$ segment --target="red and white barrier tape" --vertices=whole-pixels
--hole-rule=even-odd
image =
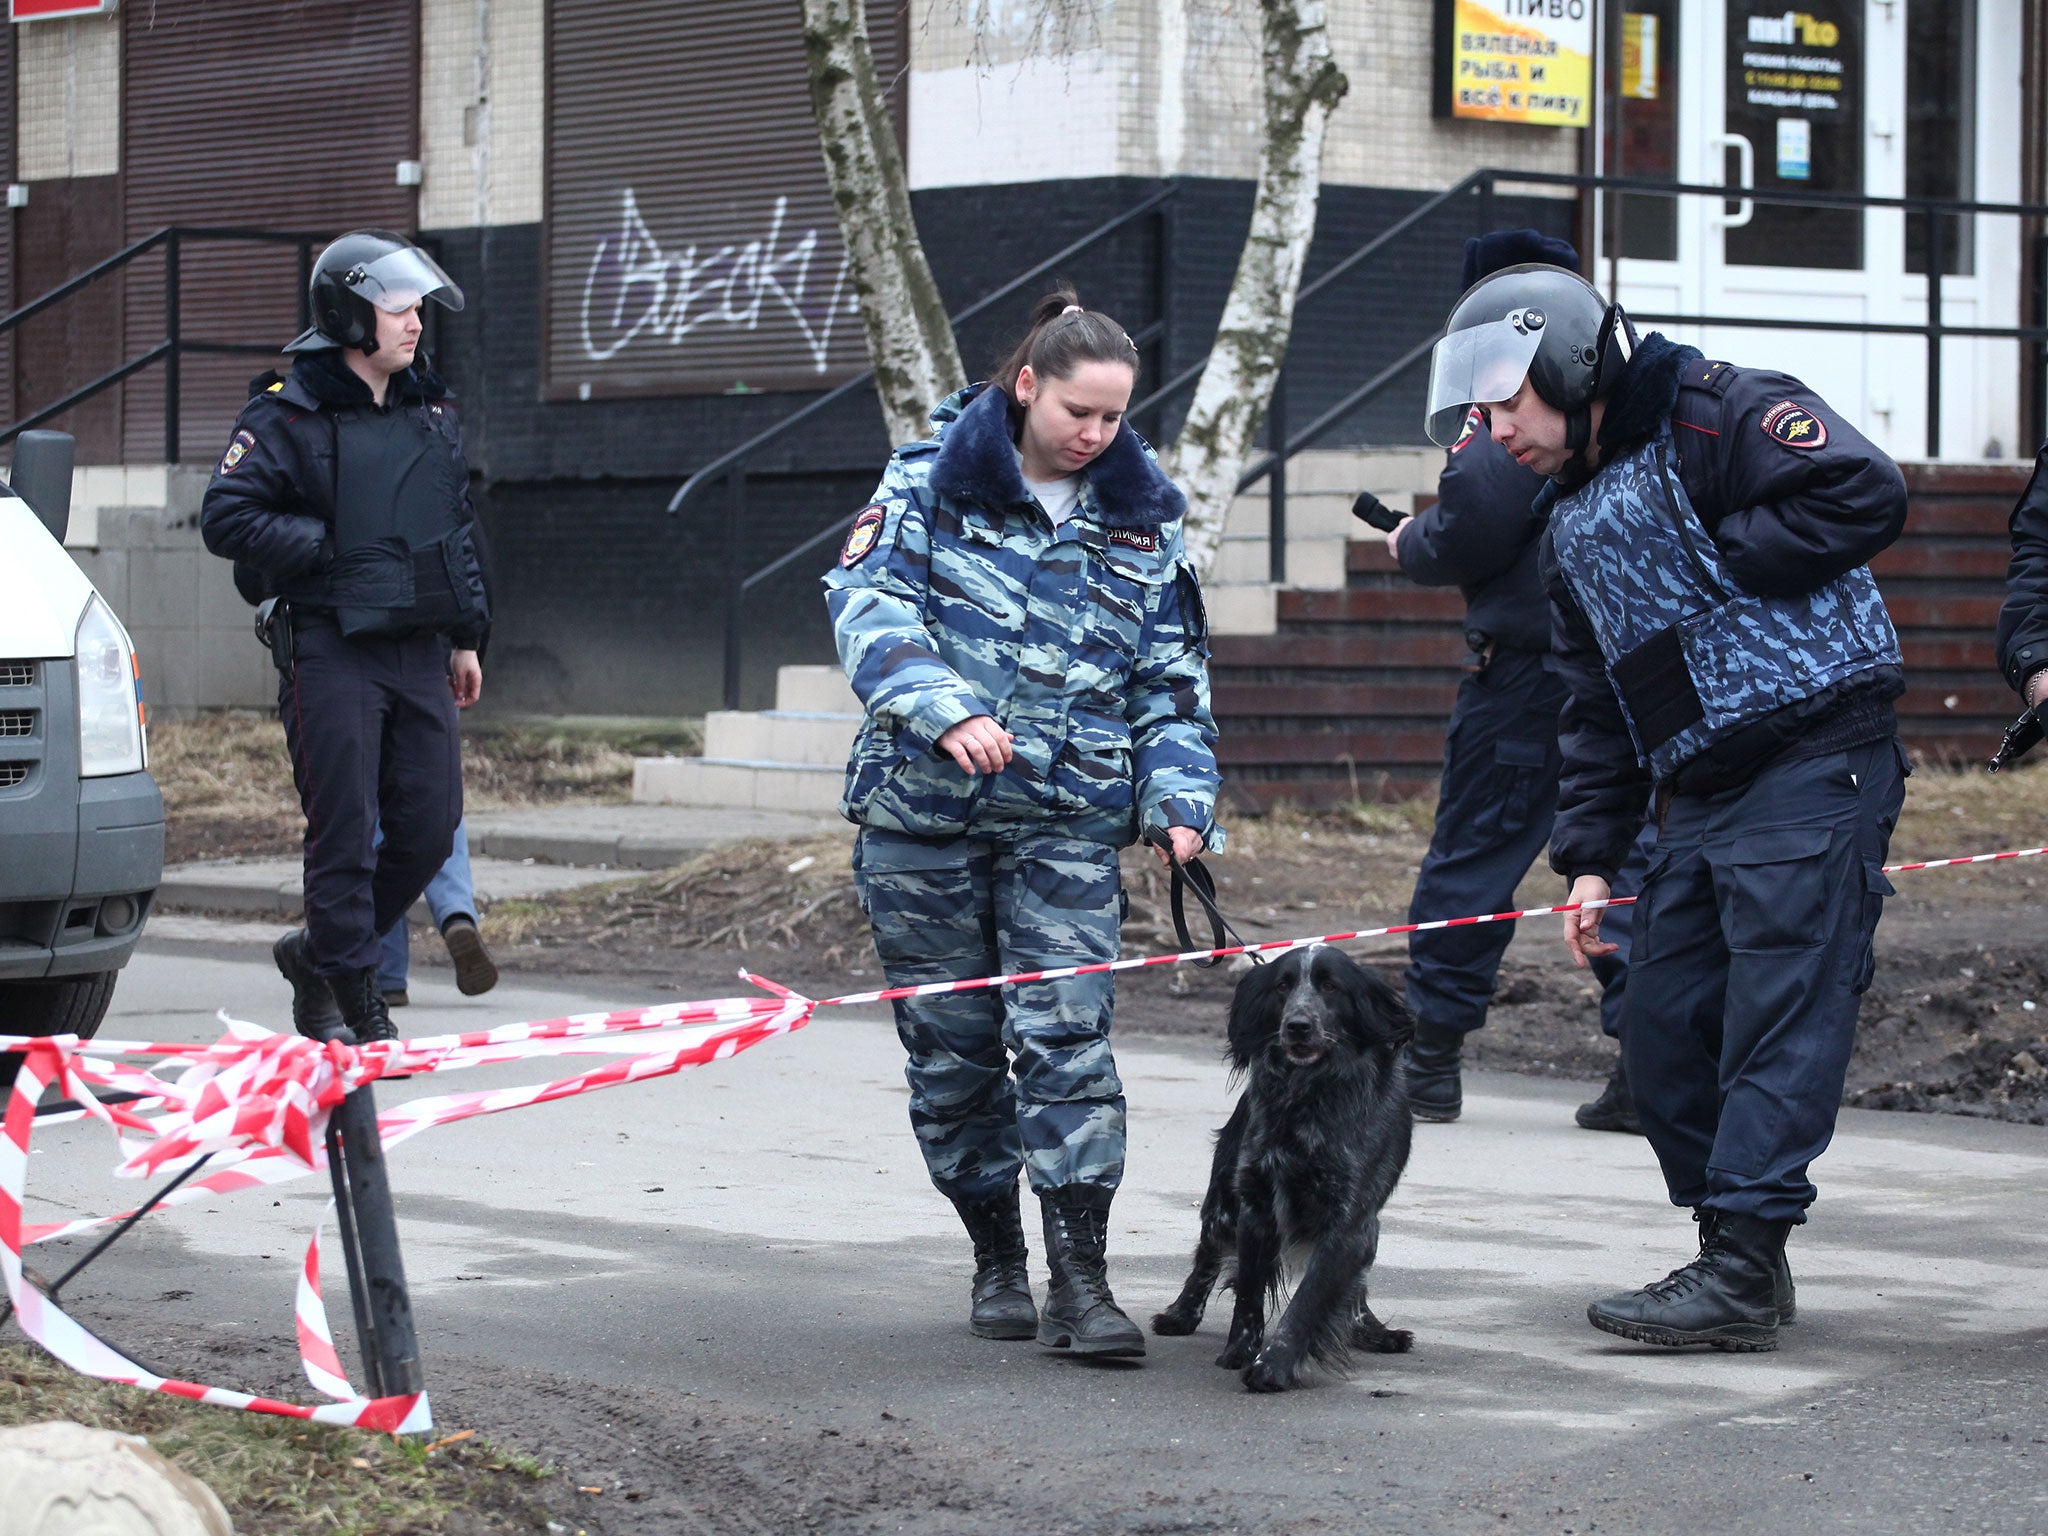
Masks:
[[[23,1248],[121,1221],[129,1213],[43,1225],[25,1223],[26,1171],[38,1100],[52,1082],[83,1107],[44,1124],[92,1116],[106,1122],[124,1153],[116,1176],[148,1178],[210,1153],[213,1172],[182,1184],[159,1203],[169,1207],[325,1171],[326,1117],[352,1089],[385,1076],[415,1076],[546,1056],[622,1055],[617,1063],[541,1084],[413,1100],[379,1114],[380,1142],[388,1150],[432,1127],[657,1077],[717,1061],[808,1024],[816,1007],[854,1005],[1528,918],[1632,903],[1635,898],[1616,898],[897,988],[810,1000],[746,971],[739,973],[769,996],[677,1003],[361,1047],[318,1043],[233,1020],[212,1045],[0,1036],[0,1049],[25,1052],[0,1132],[0,1274],[24,1332],[56,1357],[87,1375],[219,1405],[393,1432],[423,1431],[432,1425],[425,1393],[367,1400],[352,1388],[336,1352],[321,1292],[317,1226],[296,1281],[295,1321],[305,1375],[333,1404],[309,1407],[156,1376],[90,1333],[23,1277]],[[1885,866],[1887,874],[1995,862],[2048,854],[2046,846]],[[104,1105],[91,1090],[97,1086],[142,1095],[131,1104]],[[157,1058],[157,1070],[109,1058]],[[633,1036],[676,1031],[660,1044]]]

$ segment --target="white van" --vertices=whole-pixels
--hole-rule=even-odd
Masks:
[[[29,431],[16,440],[12,484],[0,487],[0,1034],[94,1034],[107,1010],[117,974],[134,950],[161,879],[164,849],[163,800],[147,769],[147,742],[138,663],[126,629],[62,546],[69,515],[73,447],[68,434]],[[0,1082],[11,1082],[19,1057],[0,1055]]]

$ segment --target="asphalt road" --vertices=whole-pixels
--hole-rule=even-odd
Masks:
[[[759,1439],[746,1487],[820,1486],[806,1529],[1285,1531],[2042,1531],[2048,1514],[2048,1130],[2004,1124],[1850,1111],[1816,1175],[1823,1199],[1791,1245],[1801,1316],[1773,1355],[1678,1354],[1623,1344],[1584,1324],[1589,1297],[1660,1276],[1690,1251],[1692,1223],[1668,1205],[1643,1141],[1573,1128],[1574,1085],[1502,1077],[1471,1078],[1460,1124],[1419,1127],[1414,1158],[1389,1210],[1372,1294],[1381,1317],[1418,1335],[1413,1355],[1364,1358],[1350,1379],[1257,1399],[1214,1366],[1222,1316],[1192,1339],[1156,1339],[1142,1367],[1091,1367],[965,1333],[966,1242],[915,1155],[894,1033],[875,1011],[827,1014],[803,1032],[694,1073],[433,1131],[393,1157],[402,1231],[432,1392],[442,1424],[473,1424],[587,1477],[648,1484],[639,1498],[696,1500],[671,1523],[606,1523],[594,1498],[590,1529],[778,1529],[766,1515],[713,1517],[709,1483],[675,1473],[697,1492],[655,1486],[687,1449],[617,1445],[623,1435]],[[292,1275],[326,1191],[315,1179],[153,1218],[69,1295],[78,1312],[146,1331],[154,1347],[214,1339],[209,1358],[152,1362],[198,1376],[289,1359]],[[1131,1107],[1130,1173],[1113,1215],[1112,1278],[1128,1311],[1146,1317],[1175,1293],[1191,1246],[1212,1133],[1231,1102],[1220,1066],[1205,1048],[1130,1039],[1118,1049]],[[118,989],[106,1036],[210,1039],[217,1010],[283,1028],[286,996],[254,933],[187,922],[146,943]],[[403,1027],[414,1035],[674,997],[513,978],[485,999],[459,999],[445,971],[419,970]],[[107,1178],[113,1151],[94,1127],[42,1131],[30,1172],[30,1220],[122,1208],[135,1189]],[[383,1101],[493,1080],[380,1086]],[[348,1326],[336,1259],[327,1282],[338,1334]],[[875,1470],[880,1447],[901,1453],[901,1475]],[[492,1069],[498,1082],[531,1081],[535,1070]],[[834,1505],[833,1485],[868,1491]]]

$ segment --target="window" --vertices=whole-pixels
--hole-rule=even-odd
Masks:
[[[1945,0],[1907,0],[1906,196],[1969,200],[1975,197],[1976,7]],[[1966,215],[1940,215],[1944,274],[1967,275],[1974,271],[1974,220]],[[1925,214],[1906,215],[1906,271],[1927,273],[1929,225]]]

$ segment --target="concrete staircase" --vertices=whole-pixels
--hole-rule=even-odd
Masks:
[[[1438,449],[1309,452],[1297,456],[1288,469],[1286,585],[1271,583],[1267,539],[1269,500],[1260,486],[1232,504],[1215,568],[1203,586],[1212,629],[1217,636],[1272,637],[1281,628],[1283,593],[1290,602],[1311,593],[1341,593],[1352,580],[1351,534],[1365,531],[1348,513],[1356,493],[1369,488],[1398,510],[1409,510],[1417,493],[1432,493],[1441,459]],[[778,668],[775,709],[767,711],[715,711],[706,716],[704,756],[636,759],[633,792],[635,803],[737,808],[760,812],[830,815],[838,805],[847,757],[863,711],[836,665],[795,665]]]
[[[828,816],[837,809],[850,748],[863,711],[837,665],[790,665],[777,669],[776,708],[768,711],[713,711],[706,716],[704,756],[636,759],[632,794],[635,803],[731,807]]]

